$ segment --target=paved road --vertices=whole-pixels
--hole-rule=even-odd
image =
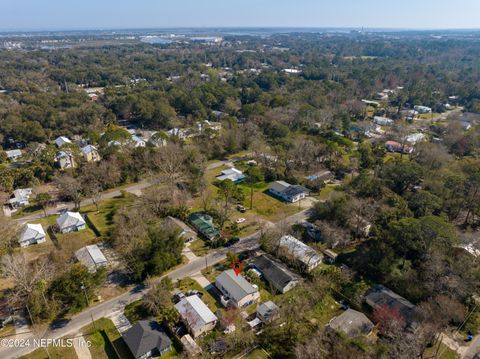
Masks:
[[[141,298],[145,293],[149,289],[142,285],[138,285],[130,290],[118,296],[87,309],[81,313],[71,318],[67,325],[58,329],[48,331],[42,338],[57,339],[67,336],[72,336],[80,331],[81,328],[100,318],[108,316],[117,311],[123,310],[126,305]],[[175,281],[182,278],[189,277],[205,268],[206,265],[211,266],[226,259],[226,252],[234,252],[238,253],[245,250],[258,249],[259,245],[260,231],[245,237],[244,237],[234,246],[227,248],[221,248],[205,256],[196,259],[178,268],[173,270],[166,275]],[[29,353],[37,348],[31,346],[22,348],[16,347],[0,347],[0,358],[4,359],[15,358]],[[282,221],[282,224],[293,224],[303,221],[308,218],[310,209],[306,209],[291,216]],[[33,342],[34,336],[31,334],[25,338]],[[156,281],[160,281],[163,277],[159,277]]]
[[[153,181],[147,180],[142,181],[122,189],[124,191],[135,194],[144,189],[149,187],[153,185]],[[64,202],[53,208],[49,208],[45,211],[47,215],[55,215],[61,210],[65,209],[70,210],[75,207],[73,202]],[[235,162],[243,158],[234,158],[236,159],[220,161],[211,164],[206,167],[208,171],[225,165],[231,165]],[[40,219],[44,217],[43,211],[38,213],[19,218],[17,220],[18,222],[23,223]],[[121,195],[121,190],[114,190],[109,192],[102,193],[101,200],[110,199]],[[90,199],[86,199],[81,202],[81,206],[85,206],[92,205],[93,201]]]

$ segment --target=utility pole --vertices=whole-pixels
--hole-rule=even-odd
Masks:
[[[86,290],[86,288],[83,282],[81,282],[81,289],[82,289],[85,296],[87,307],[87,308],[90,307],[88,296]],[[95,330],[96,330],[95,322],[94,321],[92,312],[90,312],[90,313],[92,324]]]

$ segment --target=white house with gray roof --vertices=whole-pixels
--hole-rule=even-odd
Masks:
[[[55,140],[55,144],[60,148],[68,144],[72,144],[71,140],[68,138],[64,136],[60,136]]]
[[[82,248],[75,252],[75,256],[77,260],[88,268],[91,273],[95,273],[98,269],[107,265],[107,260],[106,258],[98,246],[96,245],[89,245]]]
[[[12,195],[8,202],[13,209],[21,208],[29,205],[29,199],[33,192],[32,188],[25,188],[23,189],[18,189],[14,190]]]
[[[26,224],[22,233],[19,239],[19,243],[21,247],[26,247],[31,245],[36,244],[42,243],[46,241],[46,235],[41,224],[31,224]]]
[[[286,182],[282,181],[274,181],[269,187],[269,192],[274,195],[282,199],[287,202],[294,203],[299,201],[305,198],[309,195],[310,191],[306,188],[302,186],[298,185],[292,185]]]
[[[215,328],[218,319],[215,315],[201,299],[196,295],[191,295],[180,300],[175,306],[180,315],[181,319],[188,328],[192,336],[195,338]]]
[[[86,223],[84,219],[80,213],[76,212],[64,212],[57,220],[57,224],[61,233],[67,233],[82,230],[86,228]]]
[[[236,275],[234,270],[230,269],[221,273],[216,279],[215,284],[223,295],[223,299],[222,302],[227,305],[231,304],[238,308],[240,308],[251,304],[255,302],[260,298],[260,294],[258,288],[250,283],[240,274]]]
[[[13,149],[15,150],[11,150],[5,151],[6,155],[9,160],[13,162],[17,160],[22,157],[22,151],[19,149]]]

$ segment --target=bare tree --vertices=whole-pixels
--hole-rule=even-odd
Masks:
[[[0,213],[0,234],[1,232],[0,241],[0,255],[3,255],[7,253],[11,253],[14,248],[18,242],[18,238],[20,233],[20,227],[16,221],[4,216],[3,213]]]
[[[76,209],[79,209],[82,197],[82,192],[83,188],[80,180],[71,176],[67,174],[63,174],[55,178],[55,182],[60,191],[60,195],[65,198],[72,201],[74,204]]]

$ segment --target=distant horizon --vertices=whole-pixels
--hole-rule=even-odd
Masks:
[[[180,26],[158,27],[86,27],[54,28],[0,28],[0,33],[25,33],[58,32],[66,32],[89,31],[97,32],[106,31],[156,31],[160,30],[164,31],[171,30],[233,30],[318,30],[362,30],[366,32],[371,31],[375,32],[390,31],[400,31],[404,32],[415,31],[444,31],[449,32],[476,31],[480,31],[480,26],[475,28],[457,28],[413,27],[382,27],[336,26]]]
[[[480,29],[480,2],[476,0],[401,0],[297,0],[293,2],[289,0],[244,0],[240,3],[226,0],[177,0],[173,2],[166,2],[147,0],[84,0],[80,2],[71,2],[63,0],[2,0],[2,10],[0,14],[0,31],[5,32],[27,31],[31,32],[44,31],[75,31],[127,29],[230,28],[350,28],[409,30],[457,30]]]

